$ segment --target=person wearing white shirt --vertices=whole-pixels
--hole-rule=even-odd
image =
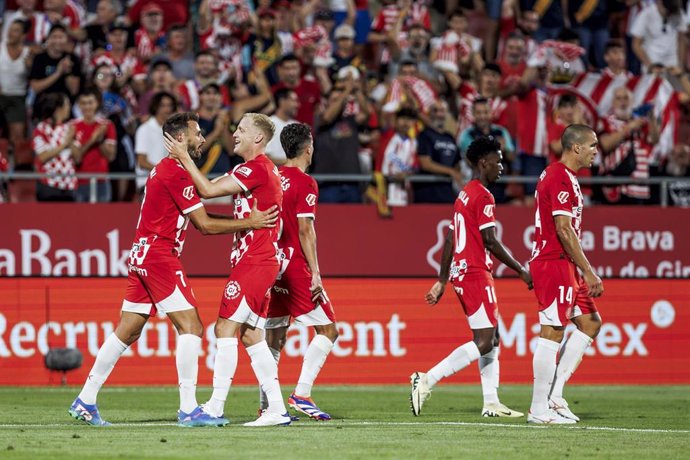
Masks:
[[[632,47],[634,52],[641,62],[644,70],[648,72],[651,65],[660,64],[665,67],[673,67],[684,66],[686,45],[685,33],[687,32],[687,20],[683,12],[680,0],[657,0],[655,4],[644,8],[635,18],[631,28],[630,33],[633,38]]]
[[[163,91],[154,95],[151,101],[149,108],[150,118],[137,129],[135,136],[135,150],[137,158],[137,162],[136,171],[137,175],[136,182],[138,191],[145,185],[149,172],[164,158],[168,155],[165,147],[162,129],[165,120],[177,111],[177,101],[171,93]]]
[[[27,82],[31,59],[29,47],[24,44],[28,27],[28,23],[22,20],[15,20],[11,23],[6,25],[7,37],[0,45],[0,118],[4,118],[9,128],[9,140],[13,145],[26,138],[26,120],[27,114],[25,101],[27,89]]]
[[[266,147],[266,153],[273,162],[279,166],[283,164],[288,160],[280,141],[280,135],[284,127],[291,123],[298,122],[295,118],[300,104],[299,99],[295,91],[287,88],[280,88],[274,95],[276,107],[275,113],[270,118],[273,122],[275,126],[275,131],[273,137]]]

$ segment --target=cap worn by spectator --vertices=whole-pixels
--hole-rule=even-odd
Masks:
[[[149,14],[163,14],[163,9],[156,3],[146,3],[142,8],[140,12],[141,16]]]
[[[261,18],[268,16],[270,16],[275,19],[276,17],[276,12],[272,8],[264,7],[266,8],[261,8],[257,13],[258,17]]]
[[[342,24],[336,28],[334,34],[335,40],[343,38],[350,39],[355,39],[355,31],[353,27],[348,24]]]

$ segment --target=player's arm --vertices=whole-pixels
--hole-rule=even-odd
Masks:
[[[199,170],[189,155],[187,151],[186,143],[179,141],[167,133],[164,133],[164,140],[166,149],[171,156],[179,161],[190,174],[193,182],[199,194],[203,198],[210,198],[222,196],[226,196],[241,192],[243,189],[232,176],[222,176],[210,182]]]
[[[312,301],[316,301],[321,295],[323,291],[323,287],[318,262],[316,246],[316,236],[313,219],[312,217],[298,217],[299,236],[300,244],[312,274],[310,290],[312,295]]]
[[[576,265],[583,273],[584,280],[588,287],[590,297],[599,297],[603,292],[603,286],[602,281],[598,275],[594,272],[582,249],[576,234],[571,225],[571,216],[563,215],[554,215],[554,221],[557,235],[564,249]]]
[[[445,286],[448,281],[450,273],[450,269],[453,253],[453,234],[451,229],[447,233],[444,243],[439,273],[438,281],[436,282],[425,296],[426,302],[431,305],[435,305],[441,298],[445,290]]]
[[[518,274],[521,279],[526,283],[529,289],[533,289],[532,279],[531,275],[510,253],[507,249],[497,237],[496,232],[496,227],[492,225],[481,230],[482,239],[485,247],[490,252],[499,260]]]
[[[233,219],[228,217],[210,216],[202,206],[189,213],[190,219],[197,230],[201,233],[205,235],[234,233],[247,230],[269,227],[275,227],[279,212],[276,205],[267,210],[263,211],[258,210],[255,202],[252,210],[249,216],[245,219]]]

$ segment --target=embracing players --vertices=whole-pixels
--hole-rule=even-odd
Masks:
[[[427,303],[434,305],[441,299],[449,278],[463,307],[473,334],[473,340],[462,345],[426,373],[416,372],[411,375],[412,390],[410,397],[413,415],[419,415],[424,403],[430,396],[433,386],[441,379],[452,375],[478,360],[484,401],[482,415],[488,417],[519,417],[525,415],[500,404],[497,392],[499,384],[499,349],[497,300],[491,269],[493,264],[489,252],[518,274],[528,287],[532,289],[532,280],[528,271],[517,262],[497,238],[494,212],[495,206],[494,197],[486,186],[497,181],[503,169],[500,143],[492,137],[482,137],[471,143],[466,154],[473,171],[473,178],[462,190],[455,202],[453,220],[445,241],[438,280],[425,296]]]
[[[598,140],[594,131],[586,125],[574,124],[567,127],[561,138],[563,153],[560,161],[547,167],[539,178],[535,195],[535,224],[534,243],[530,268],[534,281],[534,290],[538,303],[541,330],[533,360],[534,382],[533,395],[528,422],[543,424],[562,424],[575,423],[580,420],[569,408],[562,394],[564,385],[574,372],[581,361],[585,351],[597,335],[601,326],[601,320],[593,299],[603,293],[602,281],[593,270],[580,245],[583,198],[576,176],[579,169],[591,166],[597,151]],[[577,327],[564,346],[560,346],[564,336],[564,329],[571,320]],[[555,358],[560,355],[558,363]]]
[[[301,123],[295,123],[285,126],[279,138],[288,160],[280,169],[283,193],[282,224],[282,234],[279,241],[280,271],[273,289],[266,326],[266,341],[277,362],[284,344],[291,317],[305,326],[313,326],[316,332],[306,351],[301,372],[295,389],[287,402],[292,408],[317,420],[330,420],[330,415],[320,410],[311,398],[312,386],[338,336],[333,308],[322,284],[317,256],[314,223],[318,198],[318,187],[315,180],[305,173],[311,163],[314,152],[313,140],[309,126]],[[265,408],[265,399],[262,393],[261,409]]]
[[[244,424],[250,426],[288,425],[291,421],[281,395],[276,362],[263,336],[271,290],[279,270],[277,254],[278,228],[268,228],[237,233],[231,253],[231,272],[225,287],[215,328],[217,347],[214,365],[213,392],[211,399],[203,407],[204,411],[214,417],[223,417],[225,403],[238,363],[238,346],[237,331],[250,357],[253,370],[262,389],[267,395],[268,407],[257,420]],[[200,172],[184,148],[172,137],[166,135],[166,146],[173,156],[177,157],[189,172],[202,197],[207,198],[232,195],[234,199],[234,214],[236,218],[246,217],[257,203],[259,208],[282,206],[282,194],[280,176],[277,169],[265,153],[265,147],[274,135],[275,127],[271,120],[263,114],[247,113],[242,118],[233,136],[235,143],[234,152],[245,160],[228,174],[210,181]]]
[[[196,301],[179,258],[181,254],[189,221],[204,234],[217,234],[244,231],[273,231],[278,214],[278,202],[267,205],[268,212],[257,212],[255,204],[252,213],[246,213],[236,220],[211,217],[206,213],[188,172],[176,160],[169,156],[156,165],[148,177],[129,261],[128,285],[122,307],[121,317],[115,332],[108,337],[98,352],[96,359],[82,390],[69,409],[71,416],[92,425],[104,426],[109,425],[100,415],[96,402],[98,393],[124,351],[138,339],[148,319],[158,310],[167,314],[178,332],[176,356],[180,397],[179,424],[185,426],[219,426],[229,423],[226,419],[206,414],[196,402],[196,388],[201,338],[204,329],[196,309]],[[199,158],[204,140],[199,127],[197,114],[181,113],[172,116],[163,124],[163,132],[178,144],[188,157]]]

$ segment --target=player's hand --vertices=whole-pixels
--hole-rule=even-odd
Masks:
[[[256,201],[255,201],[251,212],[248,219],[250,225],[252,229],[270,228],[275,227],[279,214],[278,206],[275,205],[264,211],[258,210]]]
[[[434,305],[438,303],[442,296],[445,290],[445,283],[441,283],[440,281],[437,281],[425,296],[426,302],[430,305]]]
[[[589,296],[593,297],[598,297],[602,295],[604,291],[603,284],[601,278],[593,271],[589,271],[584,273],[584,280],[588,288],[588,292]]]
[[[520,271],[519,276],[522,281],[526,283],[529,290],[533,290],[533,281],[530,272],[523,267]]]
[[[185,136],[183,133],[183,141],[179,141],[172,136],[168,133],[164,133],[164,142],[166,150],[172,157],[178,160],[182,161],[186,159],[191,161],[185,140]]]
[[[321,278],[319,273],[312,274],[312,278],[310,287],[311,297],[312,302],[317,302],[325,300],[323,296],[323,286]]]

